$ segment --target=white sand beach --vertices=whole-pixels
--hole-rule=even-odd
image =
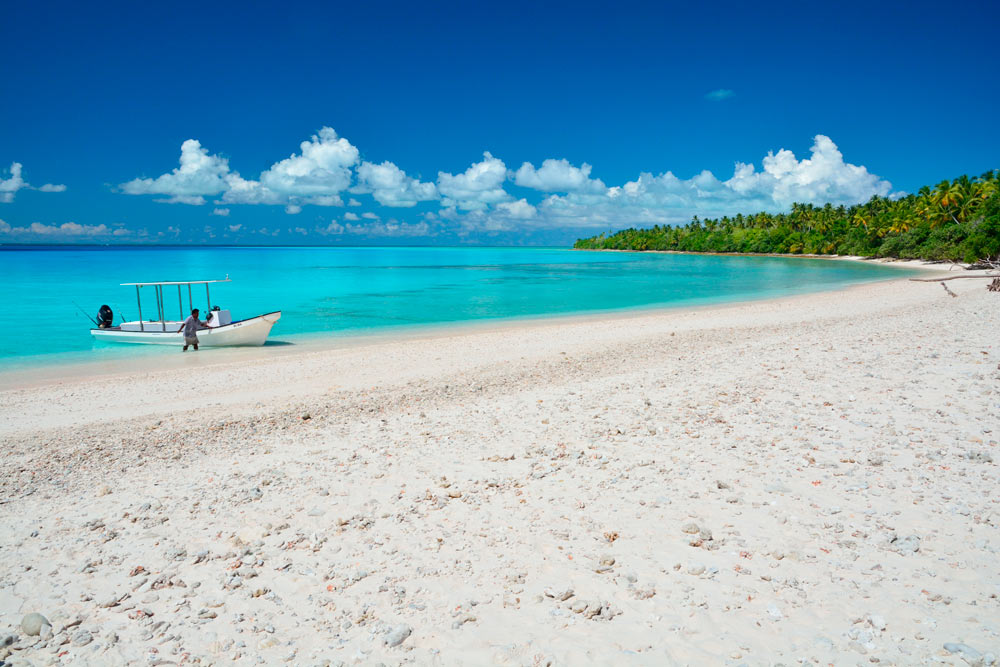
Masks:
[[[20,664],[566,665],[989,664],[1000,654],[1000,295],[985,291],[986,280],[950,280],[953,299],[938,284],[893,280],[838,291],[711,308],[511,324],[294,354],[223,361],[207,350],[172,361],[166,369],[134,368],[113,376],[53,378],[0,392],[0,659]],[[37,637],[21,627],[30,612],[48,620]]]

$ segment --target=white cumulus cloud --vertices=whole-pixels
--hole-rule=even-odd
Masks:
[[[121,189],[124,193],[132,195],[169,195],[168,199],[158,200],[168,203],[205,204],[204,196],[216,195],[226,190],[229,173],[228,159],[209,154],[196,139],[188,139],[182,143],[179,166],[172,171],[154,178],[140,178],[121,184]]]
[[[761,172],[752,164],[736,163],[732,177],[723,181],[707,170],[687,179],[681,179],[668,170],[658,175],[643,172],[635,180],[609,188],[601,195],[574,193],[549,196],[539,204],[535,224],[553,227],[602,228],[640,224],[666,224],[687,222],[693,215],[709,217],[764,211],[778,212],[787,210],[793,202],[842,205],[850,205],[866,201],[874,195],[887,196],[891,190],[891,184],[861,166],[846,163],[836,145],[825,135],[816,135],[809,158],[797,159],[792,151],[783,149],[763,157]]]
[[[154,178],[138,178],[120,185],[121,192],[132,195],[167,195],[159,202],[198,205],[205,204],[205,197],[220,196],[219,203],[284,205],[289,213],[299,212],[302,205],[343,206],[340,194],[351,185],[353,166],[358,162],[359,152],[349,141],[337,135],[333,128],[325,127],[300,145],[300,152],[277,162],[260,174],[257,180],[245,178],[231,169],[228,159],[209,153],[196,138],[182,142],[179,166],[170,172]]]
[[[340,207],[344,206],[343,199],[338,195],[318,195],[302,201],[306,203],[318,206],[329,207]]]
[[[274,192],[283,194],[307,197],[312,196],[337,195],[351,185],[351,168],[358,162],[359,152],[347,139],[338,136],[332,128],[324,127],[309,140],[300,144],[301,153],[282,160],[261,174],[260,181],[263,186]]]
[[[212,212],[213,215],[224,217],[228,217],[231,212],[229,208],[215,208]]]
[[[220,203],[230,204],[265,205],[288,205],[288,199],[262,186],[259,181],[246,179],[234,172],[226,176],[226,187],[222,194]]]
[[[832,140],[824,135],[816,135],[809,158],[797,160],[793,152],[783,149],[775,153],[770,153],[762,160],[763,172],[757,172],[752,164],[737,163],[734,175],[725,185],[741,195],[756,195],[768,197],[778,206],[786,207],[795,202],[831,203],[849,205],[870,199],[874,195],[887,196],[892,184],[869,172],[865,167],[846,163],[841,152]]]
[[[591,165],[585,163],[580,167],[575,167],[565,159],[546,159],[538,170],[529,162],[524,162],[514,175],[514,184],[544,192],[561,192],[602,193],[607,189],[604,183],[597,179],[589,179],[592,169]]]
[[[10,176],[5,179],[0,174],[0,202],[9,203],[13,201],[15,193],[27,185],[22,177],[22,167],[21,163],[13,162],[9,170]]]
[[[438,199],[438,191],[434,183],[424,183],[409,176],[392,162],[386,161],[380,164],[363,161],[357,170],[358,184],[352,191],[358,193],[371,193],[376,201],[384,206],[393,207],[413,207],[419,202]]]
[[[526,201],[523,197],[522,199],[512,202],[504,202],[497,205],[496,209],[498,213],[507,217],[515,219],[524,220],[533,218],[537,216],[537,209]]]
[[[444,198],[443,206],[447,208],[453,206],[465,210],[483,210],[490,206],[513,198],[502,187],[507,178],[507,169],[503,161],[493,156],[488,152],[484,152],[482,161],[471,165],[464,173],[455,175],[443,172],[438,173],[438,190]]]
[[[22,189],[35,189],[42,192],[52,193],[59,192],[63,192],[67,189],[65,185],[45,184],[37,188],[35,188],[25,181],[22,175],[23,165],[13,161],[8,171],[9,175],[5,179],[0,171],[0,203],[9,203],[13,202],[17,192]]]

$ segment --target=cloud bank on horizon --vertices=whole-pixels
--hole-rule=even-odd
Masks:
[[[154,197],[155,202],[199,206],[213,203],[212,215],[226,218],[239,206],[281,206],[289,216],[300,213],[304,207],[351,208],[365,205],[355,197],[370,196],[376,206],[402,213],[421,204],[422,211],[411,211],[411,220],[400,220],[404,215],[384,216],[368,211],[360,214],[347,210],[310,229],[300,226],[286,230],[295,234],[431,237],[447,230],[461,236],[478,233],[565,229],[583,232],[638,225],[686,223],[692,216],[711,217],[763,211],[787,211],[793,202],[851,205],[891,193],[891,183],[858,165],[847,163],[835,143],[825,135],[815,135],[809,156],[799,159],[787,148],[769,152],[758,166],[736,161],[732,176],[722,181],[707,169],[686,180],[667,171],[657,174],[642,172],[633,181],[610,186],[594,176],[591,164],[574,165],[565,159],[546,159],[538,166],[525,161],[515,170],[488,151],[462,173],[438,172],[436,180],[421,181],[387,159],[379,164],[362,159],[358,148],[327,126],[299,145],[299,151],[277,161],[255,178],[246,178],[232,168],[228,159],[209,152],[196,138],[182,142],[178,168],[158,176],[137,178],[117,186],[122,194]],[[0,233],[8,235],[124,236],[127,230],[73,224],[14,227],[3,223]],[[9,180],[0,180],[0,201],[11,201],[16,191],[28,186],[21,177],[21,164],[13,163]],[[250,229],[237,224],[228,226],[230,233],[275,235],[277,229]],[[37,189],[58,192],[66,187],[47,185]]]
[[[109,236],[117,237],[131,235],[129,231],[122,228],[113,229],[104,224],[96,225],[87,225],[74,222],[69,222],[58,225],[48,225],[38,222],[34,222],[27,226],[21,227],[14,227],[0,218],[0,233],[14,235],[30,235],[42,237],[59,238],[72,237],[81,238],[93,238]]]
[[[227,159],[210,153],[196,138],[182,142],[179,167],[155,178],[139,178],[120,185],[121,192],[132,195],[160,195],[159,202],[203,205],[212,196],[216,205],[281,205],[291,214],[299,213],[303,206],[344,207],[344,194],[369,195],[384,208],[410,208],[422,202],[439,202],[438,210],[423,214],[424,221],[451,220],[469,229],[512,229],[523,227],[603,228],[610,224],[686,222],[692,215],[711,216],[786,209],[794,202],[828,203],[850,205],[889,194],[892,184],[860,166],[847,163],[831,138],[816,134],[809,157],[800,160],[787,148],[766,154],[760,170],[753,164],[737,162],[732,176],[723,181],[707,170],[685,180],[668,171],[656,175],[643,172],[633,181],[610,187],[592,175],[593,167],[586,163],[576,166],[564,159],[547,159],[538,167],[526,161],[515,171],[489,152],[458,175],[439,171],[435,182],[422,182],[388,160],[377,164],[360,159],[360,150],[327,126],[299,145],[301,151],[275,163],[255,179],[247,179],[231,169]],[[542,194],[540,201],[531,204],[526,197],[515,197],[507,188],[508,183]],[[350,222],[356,216],[349,213],[337,217]]]

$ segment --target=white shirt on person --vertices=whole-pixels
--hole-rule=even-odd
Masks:
[[[197,331],[203,324],[198,318],[191,314],[183,323],[183,333],[186,338],[193,338],[197,336]]]

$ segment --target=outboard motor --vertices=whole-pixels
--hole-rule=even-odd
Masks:
[[[102,305],[100,308],[97,316],[98,328],[103,329],[113,327],[113,319],[114,315],[112,309],[107,305]]]

